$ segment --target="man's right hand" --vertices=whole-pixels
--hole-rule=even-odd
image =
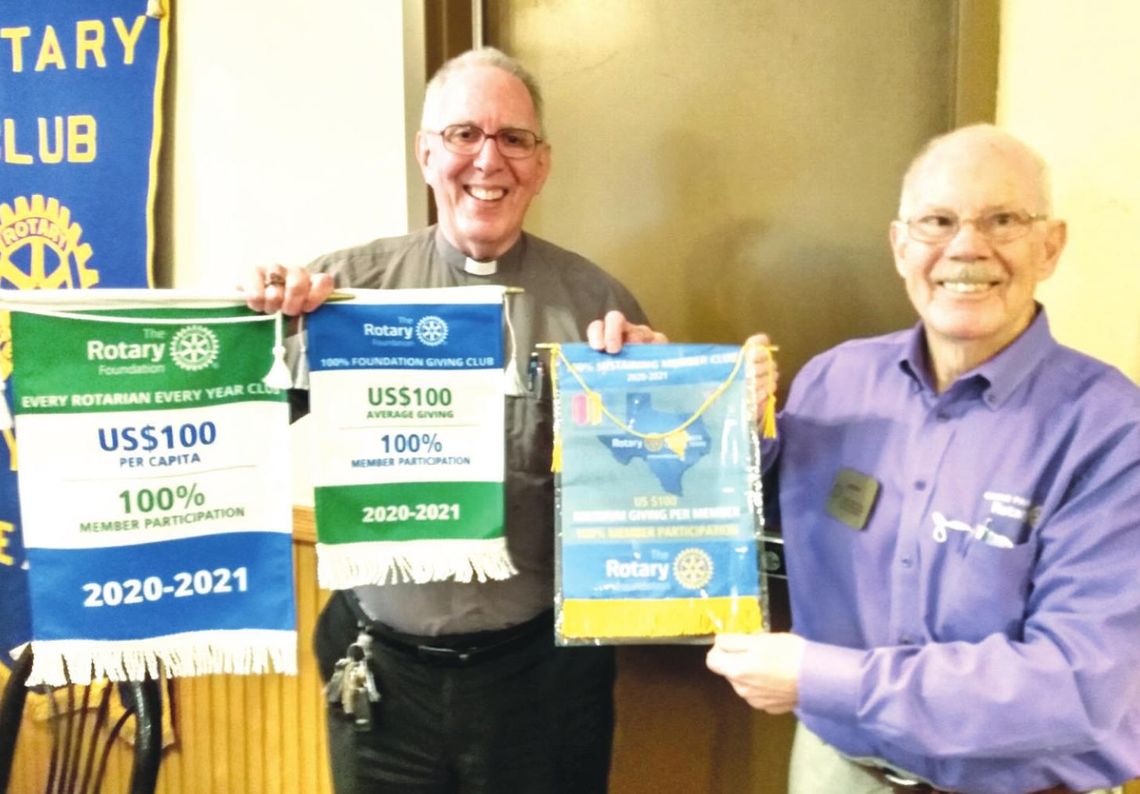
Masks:
[[[739,696],[754,708],[773,714],[782,714],[794,710],[799,700],[798,686],[807,642],[796,634],[782,633],[720,634],[706,656],[706,665],[712,671],[725,677]]]
[[[255,311],[270,313],[281,311],[286,315],[292,316],[313,311],[325,301],[335,288],[333,278],[327,274],[310,274],[305,268],[271,265],[253,267],[246,280],[239,287],[244,294],[249,308]]]

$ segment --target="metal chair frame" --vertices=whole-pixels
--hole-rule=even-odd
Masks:
[[[129,794],[153,794],[156,788],[162,749],[162,703],[159,680],[148,679],[140,682],[127,682],[103,689],[97,704],[92,708],[90,687],[71,684],[57,688],[45,687],[36,689],[47,696],[51,712],[52,746],[45,794],[99,794],[112,748],[128,720],[134,715],[136,726]],[[7,791],[28,690],[26,683],[32,667],[33,655],[29,645],[13,667],[0,702],[0,791]],[[118,692],[126,712],[108,727],[111,699],[114,690]]]

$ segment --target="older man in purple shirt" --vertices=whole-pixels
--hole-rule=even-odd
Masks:
[[[991,126],[973,126],[937,138],[915,159],[903,183],[899,218],[889,229],[896,266],[922,322],[910,330],[841,345],[812,360],[797,376],[779,421],[778,482],[793,614],[794,633],[719,637],[707,660],[756,709],[799,716],[789,787],[795,794],[826,792],[1085,792],[1116,785],[1140,773],[1140,389],[1117,370],[1055,342],[1034,288],[1052,273],[1065,243],[1065,224],[1050,217],[1046,165],[1024,143]]]

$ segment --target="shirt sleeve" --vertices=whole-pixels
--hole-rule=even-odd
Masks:
[[[995,633],[978,642],[930,642],[924,645],[851,649],[809,641],[801,669],[799,713],[804,718],[815,716],[852,727],[910,752],[931,758],[970,757],[1007,758],[1040,757],[1044,751],[1066,755],[1104,747],[1125,720],[1135,713],[1140,694],[1140,540],[1140,427],[1134,420],[1115,430],[1100,430],[1104,442],[1095,446],[1070,482],[1061,503],[1040,530],[1031,588],[1019,637]]]

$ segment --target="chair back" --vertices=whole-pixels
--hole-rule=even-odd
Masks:
[[[129,794],[151,794],[155,791],[162,751],[162,701],[159,680],[148,679],[141,682],[127,682],[114,685],[68,685],[60,687],[38,687],[33,690],[42,694],[48,706],[52,746],[44,794],[96,794],[100,791],[113,746],[130,720],[136,720]],[[7,682],[0,705],[0,791],[7,791],[28,692],[26,683],[32,667],[33,655],[29,645],[18,659]],[[112,720],[112,697],[119,697],[122,708]]]

